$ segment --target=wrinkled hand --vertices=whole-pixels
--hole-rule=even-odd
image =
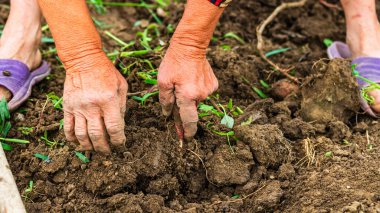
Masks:
[[[63,102],[64,114],[64,129],[67,140],[79,142],[82,150],[94,150],[105,153],[110,153],[110,147],[108,143],[108,138],[113,145],[120,145],[124,144],[126,139],[124,132],[124,116],[126,108],[126,99],[128,87],[126,81],[105,55],[98,58],[85,58],[75,64],[81,65],[68,68],[64,88]],[[89,64],[89,61],[95,63]]]
[[[218,82],[205,55],[205,51],[199,51],[194,47],[172,43],[167,52],[160,66],[158,76],[158,83],[160,91],[160,101],[164,115],[169,117],[172,113],[176,124],[177,133],[181,139],[185,138],[186,141],[190,141],[196,133],[197,129],[198,116],[197,109],[199,102],[204,100],[218,88]]]

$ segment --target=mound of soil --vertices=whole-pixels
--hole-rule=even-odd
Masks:
[[[295,66],[294,75],[303,81],[302,87],[283,99],[263,99],[252,89],[253,85],[269,95],[269,90],[261,86],[260,79],[271,85],[282,80],[282,76],[261,59],[257,55],[255,28],[282,2],[278,0],[237,1],[228,8],[223,16],[214,36],[219,39],[212,41],[208,53],[209,60],[220,82],[218,101],[224,105],[232,98],[235,106],[239,106],[245,113],[235,117],[234,137],[228,138],[213,133],[208,124],[220,120],[217,116],[201,118],[197,135],[193,141],[180,148],[172,121],[163,118],[157,96],[149,99],[143,104],[129,99],[125,131],[127,142],[125,147],[114,150],[111,156],[102,156],[96,153],[85,153],[90,160],[86,165],[75,156],[75,145],[66,143],[58,122],[64,117],[62,111],[55,109],[45,95],[53,91],[58,96],[62,95],[64,71],[53,54],[47,53],[43,56],[53,64],[53,74],[33,89],[32,97],[12,118],[13,128],[9,136],[31,140],[30,145],[17,145],[7,155],[19,189],[23,195],[28,212],[380,212],[380,184],[379,157],[380,123],[365,115],[359,113],[356,83],[351,74],[349,62],[341,60],[319,61],[326,57],[323,39],[345,40],[344,17],[342,11],[324,6],[316,1],[309,1],[306,6],[281,13],[268,27],[265,33],[267,51],[289,46],[288,52],[272,56],[272,60],[284,67]],[[134,22],[141,20],[140,24],[154,22],[150,12],[144,8],[122,7],[110,7],[105,15],[93,14],[98,21],[111,25],[108,30],[124,41],[137,40],[135,34],[143,29]],[[164,24],[158,27],[162,44],[168,44],[171,33],[167,25],[176,26],[184,9],[184,2],[169,5],[167,15],[158,12]],[[147,55],[116,60],[117,67],[130,64],[140,59],[149,59],[154,67],[158,67],[163,54]],[[130,92],[139,92],[150,88],[140,79],[129,72]],[[119,50],[118,44],[103,33],[104,29],[99,28],[107,51]],[[245,40],[244,44],[230,38],[222,38],[227,32],[234,32]],[[4,24],[9,10],[0,5],[0,24]],[[34,157],[35,153],[47,155],[51,161],[43,161]],[[48,146],[41,137],[46,129],[48,139],[55,144]],[[32,192],[24,193],[31,180],[35,183]],[[21,132],[19,127],[35,127],[31,132]],[[137,64],[137,70],[152,70],[146,65]],[[52,48],[52,44],[43,44],[42,49]],[[222,45],[231,46],[230,50],[222,49]],[[133,48],[141,49],[138,41]],[[221,131],[227,127],[215,125]]]

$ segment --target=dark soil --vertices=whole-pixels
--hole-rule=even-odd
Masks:
[[[291,47],[290,51],[273,56],[272,60],[282,66],[295,66],[295,75],[302,79],[302,87],[284,99],[277,97],[262,100],[250,87],[256,86],[268,94],[273,94],[259,84],[262,79],[272,84],[284,78],[257,55],[255,30],[257,25],[269,15],[282,1],[276,0],[237,1],[226,10],[214,35],[218,40],[211,43],[207,56],[220,82],[219,102],[226,105],[231,97],[235,105],[244,109],[244,114],[235,118],[236,124],[234,130],[237,141],[231,138],[231,148],[226,137],[213,134],[205,125],[210,121],[221,121],[216,117],[202,118],[195,139],[180,149],[173,122],[163,118],[157,97],[150,98],[143,106],[134,100],[128,100],[129,109],[125,118],[127,142],[125,149],[114,150],[111,156],[106,157],[95,153],[86,153],[92,162],[84,164],[74,155],[75,145],[66,143],[62,132],[57,125],[63,117],[62,111],[55,109],[50,101],[46,100],[46,94],[53,92],[58,96],[62,95],[64,72],[53,53],[44,56],[54,66],[52,75],[34,88],[32,97],[18,112],[13,113],[13,128],[9,137],[26,138],[32,142],[28,145],[17,145],[7,155],[19,189],[23,195],[31,179],[34,183],[33,191],[24,199],[28,212],[380,212],[380,144],[380,123],[359,111],[356,84],[347,61],[339,60],[328,62],[323,39],[344,40],[345,32],[343,11],[325,7],[317,1],[310,1],[305,7],[284,11],[268,27],[265,34],[267,51],[283,47]],[[137,39],[135,35],[142,27],[132,27],[137,20],[154,21],[149,12],[143,8],[111,7],[105,15],[93,13],[96,18],[112,26],[108,30],[126,42]],[[166,26],[170,24],[176,26],[184,8],[184,3],[174,3],[167,8],[169,15],[162,17],[164,24],[159,27],[162,41],[167,44],[171,35]],[[130,92],[142,91],[151,87],[135,76],[129,77]],[[103,38],[106,50],[111,52],[119,48],[116,43],[104,34],[104,29],[99,29]],[[49,139],[65,144],[52,148],[46,146],[41,137],[46,128]],[[151,60],[154,66],[158,67],[163,53],[139,57]],[[242,44],[235,40],[221,37],[228,32],[234,32],[247,42]],[[0,6],[0,24],[4,24],[8,11],[7,7]],[[44,162],[34,157],[34,153],[49,155],[51,162]],[[34,131],[28,135],[22,134],[17,127],[34,127]],[[116,65],[133,63],[137,58],[117,60]],[[138,70],[149,70],[145,64],[135,65]],[[232,49],[227,51],[219,47],[223,44],[231,45]],[[46,50],[53,45],[44,44],[41,50]],[[249,119],[251,123],[243,126],[239,124]],[[227,127],[214,126],[221,131]],[[138,43],[132,48],[141,49]]]

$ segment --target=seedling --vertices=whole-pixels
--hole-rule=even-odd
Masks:
[[[292,48],[279,48],[281,49],[276,49],[266,53],[265,56],[268,57],[278,54],[285,52],[291,49]]]
[[[11,143],[16,143],[27,144],[30,142],[26,140],[25,140],[10,138],[6,138],[11,127],[10,119],[10,115],[8,109],[7,103],[5,99],[3,98],[0,102],[0,138],[1,144],[4,150],[9,151],[10,151],[13,149],[11,145],[8,144]]]
[[[47,163],[50,163],[51,162],[51,158],[50,160],[49,156],[44,155],[39,153],[35,153],[37,154],[34,154],[34,156],[42,160]]]
[[[254,91],[258,94],[261,99],[265,99],[269,97],[263,92],[259,89],[256,87],[254,86],[252,87],[253,91]]]
[[[84,163],[85,163],[85,164],[90,162],[90,160],[84,155],[80,152],[75,151],[75,155]]]
[[[112,39],[122,47],[121,50],[127,49],[128,48],[134,45],[135,43],[136,42],[132,41],[128,43],[126,43],[114,35],[110,32],[108,31],[103,32]]]
[[[219,105],[223,111],[224,113],[224,115],[221,121],[221,124],[226,126],[231,129],[233,128],[234,124],[234,120],[231,116],[230,117],[227,113],[224,107],[220,104]]]
[[[242,44],[245,44],[245,41],[240,37],[234,33],[233,32],[229,32],[227,33],[222,37],[227,38],[232,38],[236,40]]]
[[[47,146],[51,149],[55,149],[55,148],[64,146],[64,144],[65,143],[54,140],[52,141],[48,139],[48,135],[47,131],[45,131],[43,137],[42,135],[40,139],[44,141]]]
[[[362,97],[366,100],[369,105],[373,105],[375,101],[375,99],[373,96],[369,95],[370,92],[376,89],[380,89],[380,85],[379,84],[361,76],[360,75],[358,71],[356,69],[357,64],[353,64],[352,67],[352,72],[354,76],[365,82],[369,84],[369,86],[365,87],[364,86],[361,90],[361,93]]]
[[[63,100],[63,98],[62,97],[58,97],[54,92],[50,92],[52,93],[47,94],[47,98],[52,101],[53,107],[57,109],[62,110],[63,108],[62,104]]]
[[[33,127],[19,127],[16,129],[22,133],[22,134],[27,136],[31,134],[33,131]]]
[[[23,197],[25,201],[29,199],[29,195],[33,190],[33,181],[31,180],[30,179],[28,188],[26,188],[22,196]]]
[[[155,91],[157,92],[147,93],[141,97],[136,96],[132,96],[131,98],[137,101],[140,101],[141,103],[141,105],[145,105],[145,102],[149,97],[154,96],[159,94],[159,91]]]
[[[95,7],[96,11],[100,14],[105,14],[107,11],[105,7],[104,6],[103,0],[89,0],[88,2],[89,4],[93,4]]]
[[[230,198],[235,199],[239,199],[241,196],[239,194],[235,194]]]

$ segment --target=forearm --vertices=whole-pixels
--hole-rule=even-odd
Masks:
[[[102,46],[100,37],[94,25],[86,4],[84,0],[38,0],[41,10],[47,21],[55,41],[59,57],[64,64],[66,69],[69,69],[73,67],[78,67],[82,62],[81,58],[86,58],[88,63],[100,63],[100,58],[104,58],[104,53],[102,50]],[[84,69],[86,67],[80,67]]]
[[[210,40],[215,29],[217,23],[224,9],[216,6],[212,4],[206,0],[188,0],[183,16],[171,40],[171,44],[178,45],[183,45],[189,47],[192,52],[197,53],[204,53],[209,44]]]

